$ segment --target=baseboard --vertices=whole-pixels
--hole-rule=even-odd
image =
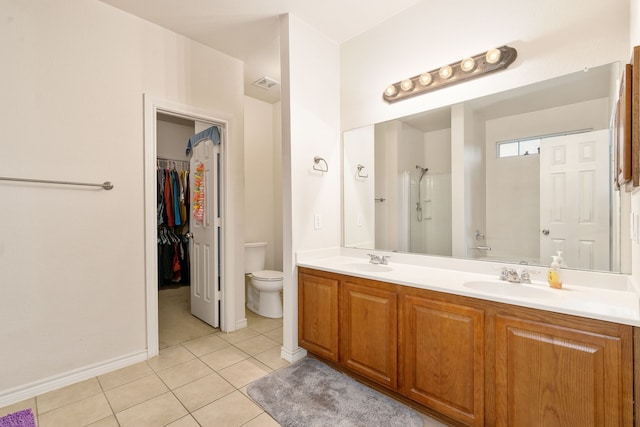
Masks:
[[[67,372],[6,390],[0,390],[0,408],[25,400],[50,391],[88,379],[122,368],[147,360],[147,351],[145,350],[84,367]]]
[[[247,327],[248,325],[247,319],[245,318],[242,319],[236,322],[236,326],[235,330],[241,329]]]
[[[281,358],[291,363],[293,363],[302,359],[307,356],[307,351],[299,346],[294,351],[290,351],[282,347],[281,350]]]

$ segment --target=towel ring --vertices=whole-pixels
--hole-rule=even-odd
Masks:
[[[357,177],[360,178],[368,178],[368,173],[366,174],[362,174],[361,170],[365,168],[366,167],[358,163],[357,168]]]
[[[317,156],[314,157],[314,162],[313,169],[317,171],[326,172],[328,172],[328,165],[326,161],[326,160],[321,157]],[[321,162],[325,163],[324,164],[324,169],[320,163]],[[318,165],[320,166],[315,166]]]

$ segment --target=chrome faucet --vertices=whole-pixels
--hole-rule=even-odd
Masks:
[[[530,284],[531,282],[530,273],[527,269],[523,269],[519,274],[517,270],[512,268],[503,267],[499,279],[505,281],[512,283],[525,283]]]
[[[504,267],[501,272],[500,276],[500,280],[501,280],[513,283],[520,283],[521,279],[516,269]]]
[[[368,253],[370,254],[366,254],[371,257],[370,258],[369,262],[372,264],[379,264],[381,263],[381,259],[378,255],[372,254]]]
[[[373,264],[388,265],[388,260],[391,256],[381,256],[374,254],[368,253],[370,254],[366,254],[371,257],[370,258],[369,262]]]

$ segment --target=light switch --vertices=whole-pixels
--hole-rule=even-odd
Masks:
[[[315,214],[314,215],[314,229],[317,230],[321,229],[322,227],[322,219],[321,214],[317,213]]]
[[[356,226],[361,227],[362,227],[363,223],[363,219],[362,214],[358,214],[356,220]]]

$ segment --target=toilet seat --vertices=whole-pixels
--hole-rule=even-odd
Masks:
[[[275,281],[279,281],[283,280],[284,275],[282,271],[264,270],[251,273],[251,276],[255,279],[261,281],[269,281],[267,282]]]

